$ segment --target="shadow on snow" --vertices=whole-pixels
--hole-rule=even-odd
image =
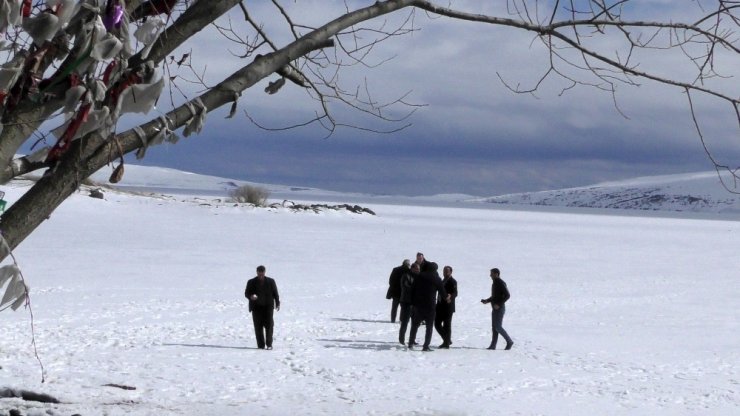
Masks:
[[[405,348],[397,342],[383,341],[361,340],[335,339],[316,339],[320,342],[335,343],[331,345],[324,345],[325,348],[357,349],[382,351],[387,350],[397,350]]]
[[[203,348],[226,349],[235,349],[240,350],[259,349],[256,347],[248,347],[219,345],[203,344],[197,344],[175,343],[164,343],[163,346],[171,346],[194,347]]]
[[[335,321],[354,322],[376,323],[391,323],[391,321],[389,320],[372,320],[368,319],[350,318],[333,318],[331,319]]]

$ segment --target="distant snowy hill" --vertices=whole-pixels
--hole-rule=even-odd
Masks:
[[[731,193],[722,186],[716,172],[704,172],[636,178],[617,182],[607,182],[584,187],[526,193],[509,194],[484,198],[461,194],[430,195],[426,196],[379,195],[356,193],[348,193],[305,187],[256,183],[220,177],[197,174],[174,169],[133,165],[126,165],[123,179],[116,188],[172,194],[227,196],[229,191],[246,184],[264,187],[270,192],[270,200],[284,200],[327,201],[361,203],[385,203],[406,205],[471,206],[489,203],[499,206],[514,207],[596,208],[641,211],[684,212],[707,214],[740,214],[740,195]],[[111,171],[104,169],[92,176],[94,181],[106,183]],[[725,177],[727,186],[733,186],[733,181]]]
[[[328,201],[363,203],[369,202],[418,205],[423,204],[440,204],[463,203],[477,197],[471,195],[463,194],[446,194],[423,196],[382,195],[340,192],[309,187],[266,184],[199,174],[169,168],[153,167],[126,164],[123,180],[114,187],[122,189],[165,193],[222,196],[227,196],[231,190],[247,184],[262,187],[269,190],[271,200],[280,200],[284,199],[295,200]],[[111,169],[103,169],[92,176],[93,181],[103,184],[108,184],[108,178],[111,173]]]
[[[722,186],[716,172],[702,172],[685,174],[645,177],[616,182],[608,182],[585,187],[527,193],[509,194],[481,199],[476,201],[506,205],[528,205],[562,207],[580,207],[617,209],[714,213],[740,213],[740,195],[731,193]],[[734,186],[730,179],[724,182],[729,186]]]
[[[230,190],[246,184],[263,186],[271,191],[289,191],[291,187],[258,184],[250,182],[188,172],[175,169],[126,164],[123,179],[116,187],[124,188],[157,189],[190,193],[216,193],[225,194]],[[102,169],[92,176],[93,180],[100,183],[107,183],[110,170]]]

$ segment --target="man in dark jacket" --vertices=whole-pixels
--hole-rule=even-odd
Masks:
[[[445,266],[443,269],[443,283],[445,291],[450,297],[450,301],[446,301],[440,296],[437,300],[435,318],[435,328],[443,341],[439,348],[447,350],[452,343],[451,338],[451,323],[453,314],[455,311],[455,300],[458,294],[457,286],[457,282],[452,276],[452,266]]]
[[[412,322],[408,345],[409,349],[413,349],[413,341],[416,337],[417,330],[423,320],[426,326],[425,339],[423,346],[423,351],[432,351],[429,347],[433,331],[437,293],[440,293],[441,298],[449,302],[450,298],[446,292],[441,280],[437,272],[437,263],[429,262],[428,271],[420,273],[414,280],[412,287]]]
[[[386,297],[388,299],[392,299],[391,318],[391,323],[395,322],[401,294],[401,277],[410,271],[410,260],[405,259],[400,266],[393,268],[389,278],[389,286]]]
[[[272,349],[273,333],[273,309],[280,310],[280,303],[278,291],[275,280],[265,275],[265,267],[261,265],[256,268],[257,276],[247,281],[245,292],[245,296],[249,301],[249,310],[252,314],[255,332],[258,348],[263,349]]]
[[[411,316],[412,302],[412,287],[416,277],[420,272],[419,264],[413,263],[410,268],[410,272],[401,276],[400,316],[399,342],[405,345],[405,336],[409,320]],[[415,343],[415,339],[409,339],[409,343]]]
[[[507,342],[505,350],[510,350],[514,343],[502,326],[502,323],[505,312],[505,302],[511,297],[506,284],[500,277],[500,272],[498,268],[492,268],[490,274],[492,281],[491,297],[480,300],[484,304],[491,303],[492,307],[492,340],[488,349],[495,350],[499,334],[501,334]]]
[[[419,265],[420,269],[421,272],[425,272],[429,270],[429,267],[432,262],[426,260],[426,259],[423,253],[419,252],[416,255],[416,259],[415,263]]]

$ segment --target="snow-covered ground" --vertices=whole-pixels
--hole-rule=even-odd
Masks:
[[[236,206],[212,195],[145,196],[106,191],[105,200],[89,198],[83,190],[68,200],[14,252],[31,290],[36,342],[46,374],[45,384],[31,346],[31,323],[28,311],[0,312],[0,386],[50,394],[64,403],[45,404],[0,398],[0,415],[17,408],[27,415],[335,415],[488,415],[492,414],[553,415],[728,415],[740,412],[740,281],[738,277],[739,220],[592,215],[588,211],[540,212],[456,207],[367,203],[377,216],[336,211],[318,213]],[[397,343],[398,324],[389,323],[390,302],[385,299],[389,270],[419,250],[441,265],[453,265],[460,292],[453,322],[453,348],[429,353],[408,351]],[[245,283],[262,263],[281,291],[282,309],[276,313],[275,350],[256,350],[252,325],[243,294]],[[490,292],[489,268],[498,266],[512,293],[504,323],[516,344],[511,351],[488,351],[491,309],[478,301]],[[161,188],[204,188],[162,181]],[[3,187],[11,203],[23,190]],[[105,386],[110,383],[131,386],[135,391]],[[442,342],[435,332],[433,347]]]
[[[704,172],[636,178],[622,181],[604,183],[583,187],[537,192],[502,195],[478,200],[496,204],[523,206],[530,205],[560,207],[578,207],[599,208],[613,210],[641,210],[728,214],[736,215],[740,214],[740,183],[725,172],[721,176],[724,188],[717,172]]]

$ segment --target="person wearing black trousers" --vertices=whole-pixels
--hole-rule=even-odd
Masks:
[[[405,345],[405,337],[407,328],[411,317],[412,303],[413,299],[412,288],[415,278],[420,272],[420,268],[418,264],[415,263],[410,266],[410,272],[405,274],[401,278],[400,316],[399,343]],[[409,343],[415,343],[415,339],[409,339]]]
[[[437,264],[430,261],[428,271],[420,273],[414,280],[412,287],[412,305],[411,326],[409,338],[408,349],[413,349],[413,342],[416,338],[417,331],[423,320],[426,326],[425,339],[422,351],[432,351],[429,346],[431,341],[435,316],[435,310],[437,295],[438,291],[442,299],[448,302],[450,301],[450,297],[446,292],[443,284],[437,272]]]
[[[392,299],[391,314],[391,322],[395,323],[400,300],[401,294],[401,279],[403,275],[410,272],[410,260],[405,259],[400,266],[393,268],[389,278],[389,286],[386,297],[388,299]]]
[[[249,310],[252,314],[258,349],[272,349],[274,320],[273,319],[273,310],[280,310],[280,302],[279,295],[275,280],[265,275],[265,266],[259,265],[256,270],[258,275],[248,281],[245,291],[245,296],[249,301]]]
[[[490,272],[490,276],[492,280],[491,298],[481,299],[481,303],[486,304],[490,303],[492,306],[492,341],[488,348],[495,351],[499,333],[503,336],[507,343],[506,344],[505,350],[510,350],[514,344],[507,332],[503,329],[502,323],[505,312],[505,302],[511,297],[506,284],[500,277],[500,272],[498,268],[493,268]]]
[[[455,299],[458,295],[457,282],[452,275],[453,270],[451,266],[445,266],[443,269],[443,283],[445,291],[450,297],[450,301],[446,301],[440,296],[437,300],[435,318],[435,328],[444,342],[437,348],[444,349],[448,349],[452,343],[451,338],[451,323],[453,315],[455,311]]]

